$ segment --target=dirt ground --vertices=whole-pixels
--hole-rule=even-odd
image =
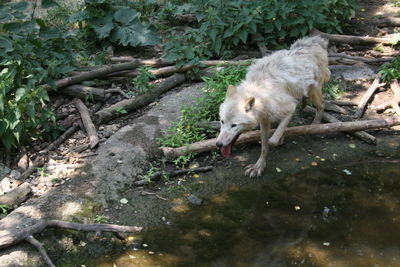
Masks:
[[[222,191],[232,185],[239,186],[249,183],[260,183],[278,176],[288,175],[307,168],[312,168],[325,164],[321,158],[331,162],[336,160],[344,161],[355,157],[360,159],[380,155],[384,150],[389,156],[399,150],[398,146],[392,145],[398,138],[395,132],[374,133],[383,145],[377,147],[368,145],[343,134],[336,134],[324,136],[307,136],[288,139],[284,146],[271,150],[266,174],[258,180],[247,179],[242,173],[242,166],[255,160],[259,152],[259,145],[237,146],[232,160],[225,160],[218,156],[208,154],[197,157],[191,164],[196,166],[213,165],[215,170],[207,174],[182,176],[168,182],[157,182],[150,185],[137,187],[132,183],[148,170],[148,162],[144,161],[135,162],[142,152],[152,148],[136,146],[141,141],[160,134],[156,127],[167,127],[169,118],[157,117],[157,123],[143,122],[142,115],[148,119],[156,114],[150,113],[161,104],[157,102],[122,119],[118,119],[98,128],[102,140],[98,150],[79,153],[67,151],[71,148],[87,143],[88,139],[81,130],[50,155],[51,161],[46,166],[47,175],[42,175],[39,171],[28,179],[33,189],[33,197],[25,205],[26,209],[33,203],[41,203],[36,214],[22,209],[14,211],[36,219],[42,215],[88,222],[101,215],[109,222],[149,227],[167,222],[193,205],[190,195],[203,199]],[[381,15],[397,15],[399,10],[383,0],[360,0],[356,16],[349,27],[345,29],[345,34],[379,36],[392,33],[397,29],[375,27],[373,19]],[[77,240],[83,235],[66,233],[64,237],[52,230],[46,232],[41,239],[47,247],[55,247],[49,251],[51,257],[62,263],[63,253],[67,250],[68,257],[75,257],[82,254],[76,251],[101,250],[108,246],[105,241],[100,243],[106,247],[94,248],[97,239],[93,239],[89,247],[83,248]],[[36,253],[27,245],[20,245],[0,253],[0,263],[9,262],[3,266],[14,266],[9,260],[19,253],[24,252],[20,263],[24,266],[35,265],[39,260]],[[359,100],[370,84],[371,80],[361,79],[346,82],[347,92],[343,95],[342,100]],[[348,46],[338,47],[338,51],[360,56],[384,56],[396,54],[395,48],[386,46],[383,52],[375,51],[373,45],[367,49]],[[381,90],[372,101],[372,105],[377,105],[391,98],[392,94],[390,90]],[[42,212],[42,207],[54,201],[50,207],[57,203],[61,204],[56,210]],[[166,95],[173,99],[186,91],[182,87]],[[15,161],[12,157],[4,157],[4,162],[16,171]],[[12,221],[0,221],[0,231],[8,228]],[[364,118],[375,118],[379,116],[376,112],[368,111]],[[340,119],[346,121],[351,120],[351,116],[334,114]],[[69,112],[75,108],[71,104],[62,107]],[[115,102],[122,100],[122,96],[116,96],[110,101]],[[172,112],[167,106],[166,110],[161,110],[159,114]],[[178,104],[170,104],[172,109],[178,110]],[[65,207],[66,203],[75,203],[69,206],[70,214]],[[41,148],[45,144],[36,144],[36,150]],[[355,109],[345,107],[351,114]],[[22,224],[28,225],[35,220],[31,220]],[[122,199],[126,199],[128,204],[123,204]],[[137,122],[139,126],[131,125]],[[189,97],[194,93],[187,93]]]

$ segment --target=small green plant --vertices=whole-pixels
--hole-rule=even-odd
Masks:
[[[152,177],[155,173],[160,171],[160,168],[155,166],[155,163],[150,163],[150,167],[149,169],[143,177],[143,179],[147,185],[148,184],[152,182],[151,177],[152,179]]]
[[[54,178],[50,180],[52,181],[50,182],[55,183],[59,183],[61,180],[58,178]]]
[[[386,82],[389,82],[395,79],[400,79],[400,56],[396,56],[390,63],[385,63],[380,69],[379,74],[381,75],[381,79]]]
[[[129,113],[122,107],[115,107],[114,110],[120,114],[122,115],[127,114]]]
[[[37,168],[37,174],[43,177],[46,176],[47,176],[46,169],[45,167],[41,167]]]
[[[93,218],[94,223],[102,224],[110,222],[109,221],[109,217],[105,215],[100,214],[96,214],[98,215],[95,215],[94,220]]]
[[[138,71],[138,75],[134,78],[132,80],[132,86],[137,90],[137,94],[141,94],[146,93],[150,91],[154,88],[154,85],[150,83],[151,81],[152,80],[156,78],[155,75],[150,72],[151,68],[152,67],[145,66],[141,66],[137,69]]]
[[[236,85],[243,79],[247,71],[247,65],[240,65],[238,66],[229,66],[219,71],[216,71],[214,76],[210,78],[203,78],[207,85],[203,88],[204,96],[202,97],[198,97],[193,105],[182,105],[180,109],[181,114],[179,119],[177,122],[173,122],[166,135],[157,141],[163,146],[174,147],[186,146],[191,143],[204,140],[213,135],[215,135],[215,131],[203,126],[208,122],[218,120],[219,106],[224,101],[227,85]],[[194,155],[192,154],[188,154],[177,158],[174,162],[177,165],[186,165]]]
[[[377,44],[373,49],[378,52],[384,53],[382,52],[384,52],[384,48],[383,44]]]
[[[8,205],[0,204],[0,213],[4,215],[8,215],[8,214],[11,209]]]
[[[323,92],[326,98],[334,100],[339,98],[343,95],[344,91],[342,87],[341,81],[333,79],[324,84],[323,88]]]

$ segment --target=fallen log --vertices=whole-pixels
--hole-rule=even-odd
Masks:
[[[91,149],[92,149],[97,146],[99,142],[99,138],[94,124],[90,116],[89,111],[85,104],[80,100],[80,99],[76,98],[73,101],[75,106],[80,114],[83,124],[89,138],[90,145]]]
[[[373,82],[367,91],[363,96],[358,105],[354,115],[352,116],[356,119],[361,118],[364,113],[365,108],[371,97],[379,87],[380,87],[386,84],[384,83],[380,83],[380,77],[377,77]]]
[[[47,156],[45,155],[39,155],[33,162],[31,166],[26,170],[22,173],[20,177],[18,177],[18,181],[23,181],[25,180],[34,172],[40,167],[44,165],[44,164],[47,160]]]
[[[287,128],[285,132],[285,136],[292,136],[312,134],[327,134],[341,131],[344,132],[358,131],[362,130],[388,128],[400,124],[400,119],[396,118],[384,118],[386,119],[374,120],[370,120],[350,122],[341,122],[322,124],[316,124],[304,126],[299,126]],[[171,160],[179,156],[191,153],[199,153],[209,151],[216,149],[216,138],[211,139],[194,143],[187,146],[175,148],[167,147],[161,147],[160,149],[167,160]],[[259,141],[260,139],[260,130],[242,133],[235,144],[241,144]],[[271,134],[275,131],[272,129]]]
[[[313,30],[311,35],[319,35],[333,43],[341,44],[346,43],[344,44],[363,45],[372,45],[380,43],[385,44],[392,44],[392,41],[390,37],[384,38],[377,37],[363,36],[344,35],[334,34],[330,34],[318,31],[319,30]]]
[[[400,18],[398,17],[392,17],[391,16],[387,17],[379,18],[375,20],[375,24],[379,27],[392,26],[400,26]]]
[[[351,100],[333,100],[328,102],[331,102],[329,103],[335,104],[341,106],[356,106],[359,104],[355,101]]]
[[[86,86],[80,85],[70,85],[59,90],[59,93],[71,97],[83,99],[88,98],[93,98],[93,100],[100,101],[105,101],[106,95],[106,93],[104,89]]]
[[[371,64],[375,64],[385,62],[391,62],[393,59],[393,57],[389,57],[371,58],[357,56],[353,56],[342,53],[329,53],[329,60],[331,60],[331,58],[341,58],[353,60],[356,62],[362,62]]]
[[[204,60],[199,62],[201,65],[187,64],[180,67],[174,66],[169,66],[151,70],[148,71],[156,77],[164,77],[172,74],[181,72],[185,72],[197,66],[204,67],[218,66],[239,65],[249,65],[251,62],[251,60]],[[132,78],[137,76],[140,73],[136,71],[120,71],[122,72],[109,73],[108,77],[115,80],[115,78],[123,79],[124,78]]]
[[[345,132],[369,144],[377,145],[377,139],[372,135],[364,131],[355,131],[353,132]],[[325,112],[323,114],[323,120],[330,123],[338,122],[342,122],[340,120],[329,114]],[[315,108],[308,106],[303,110],[306,112],[310,113],[315,114],[316,110]]]
[[[149,93],[136,97],[132,99],[127,99],[119,102],[109,107],[96,112],[94,116],[94,120],[96,124],[100,124],[112,120],[120,115],[120,110],[124,110],[128,112],[137,109],[146,105],[156,100],[160,95],[177,86],[181,84],[186,80],[185,75],[181,73],[178,73],[173,75],[161,82],[153,89]]]
[[[134,57],[130,56],[120,56],[118,57],[111,57],[111,62],[113,63],[130,62],[134,60],[140,60],[141,65],[149,66],[154,67],[162,67],[171,65],[175,65],[174,64],[173,62],[169,62],[161,59],[145,59],[147,60],[142,59],[138,59]]]
[[[17,207],[23,202],[27,199],[32,190],[29,184],[30,183],[25,182],[16,188],[5,194],[0,196],[0,205],[5,205],[11,208],[13,208]]]
[[[91,71],[83,72],[79,74],[69,77],[55,81],[55,84],[56,88],[62,88],[71,85],[79,83],[83,81],[90,80],[107,75],[107,74],[124,70],[134,69],[142,64],[139,60],[133,60],[133,61],[125,63],[115,64],[110,65],[99,68]],[[52,88],[48,85],[44,87],[48,90]]]
[[[46,262],[49,266],[55,266],[51,261],[44,249],[43,245],[33,237],[33,235],[42,232],[45,228],[50,227],[55,227],[65,229],[75,230],[80,231],[103,232],[124,233],[134,233],[142,231],[142,227],[130,226],[117,225],[111,224],[86,224],[72,223],[64,221],[54,220],[40,220],[39,222],[33,225],[28,227],[24,226],[21,231],[14,233],[8,233],[0,236],[0,249],[8,247],[24,241],[24,240],[34,245],[39,251],[44,258]]]

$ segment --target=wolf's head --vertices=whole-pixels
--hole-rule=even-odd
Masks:
[[[246,97],[238,93],[236,87],[230,85],[227,90],[226,97],[223,103],[221,104],[219,113],[221,126],[219,135],[217,139],[216,145],[221,148],[221,152],[224,157],[229,157],[231,153],[231,148],[241,133],[247,131],[254,129],[257,125],[257,121],[254,110],[255,103],[256,99],[252,96]]]

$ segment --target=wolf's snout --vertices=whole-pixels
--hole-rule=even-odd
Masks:
[[[217,143],[216,141],[216,146],[219,148],[223,147],[223,143],[218,141]]]

